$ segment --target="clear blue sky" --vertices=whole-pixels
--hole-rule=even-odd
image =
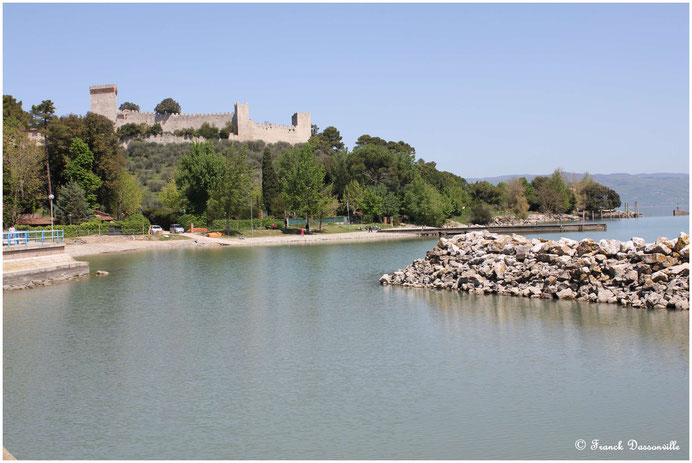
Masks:
[[[466,178],[517,173],[549,173],[555,168],[596,173],[688,172],[688,6],[684,4],[625,5],[565,4],[348,5],[124,4],[4,4],[4,92],[24,101],[25,110],[45,99],[53,99],[59,114],[85,114],[89,109],[89,85],[117,83],[119,103],[131,100],[150,112],[163,98],[172,97],[180,102],[184,112],[231,112],[235,101],[249,102],[251,119],[286,124],[295,111],[309,111],[318,127],[337,126],[350,148],[361,133],[409,142],[421,157]]]

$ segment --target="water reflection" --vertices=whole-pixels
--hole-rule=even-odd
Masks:
[[[687,456],[688,312],[627,310],[622,307],[378,286],[377,279],[383,273],[403,267],[432,247],[434,240],[409,242],[232,249],[175,250],[89,258],[93,269],[106,269],[111,275],[4,295],[4,436],[6,445],[18,458],[184,458],[188,459],[249,458],[425,458],[584,458],[573,447],[575,436],[610,438],[646,436],[656,440],[676,439],[685,445],[681,453],[655,455],[661,459]]]

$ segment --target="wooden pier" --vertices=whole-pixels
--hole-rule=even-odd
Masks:
[[[584,232],[589,231],[606,231],[608,226],[604,223],[590,223],[586,224],[578,223],[569,223],[565,224],[547,224],[504,226],[480,226],[474,227],[440,228],[429,227],[415,228],[399,228],[380,230],[379,233],[415,233],[421,236],[439,236],[463,234],[470,232],[477,231],[486,230],[493,233],[504,234],[510,234],[514,233],[521,234],[552,233]]]

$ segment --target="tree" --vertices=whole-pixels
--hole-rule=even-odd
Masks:
[[[528,182],[528,181],[525,177],[521,177],[519,180],[524,187],[524,191],[526,199],[529,205],[529,210],[534,211],[538,211],[539,205],[537,200],[536,193],[532,184]]]
[[[559,191],[553,188],[550,181],[543,181],[545,182],[540,182],[536,192],[537,199],[539,204],[539,209],[541,212],[559,214],[564,213],[566,209],[564,205],[563,199]]]
[[[151,136],[155,136],[163,134],[163,130],[161,124],[156,122],[153,126],[149,127],[148,131],[148,135]]]
[[[64,223],[69,223],[78,224],[87,220],[93,215],[85,197],[85,193],[81,186],[76,181],[72,181],[63,186],[59,191],[58,198],[56,204],[56,216]]]
[[[217,127],[213,126],[206,122],[204,122],[201,126],[196,132],[197,136],[202,137],[208,140],[215,140],[219,139],[219,130]]]
[[[365,189],[361,206],[361,209],[364,214],[364,220],[367,222],[377,221],[382,212],[383,199],[372,186]]]
[[[141,125],[136,123],[128,123],[123,125],[117,129],[117,134],[121,140],[135,137],[141,135]]]
[[[117,205],[116,210],[118,220],[122,220],[123,216],[128,216],[141,210],[141,206],[144,193],[136,178],[125,169],[119,175],[116,191],[116,201]]]
[[[364,190],[360,184],[357,180],[352,180],[345,188],[343,197],[343,201],[347,204],[348,208],[354,212],[359,208],[362,203],[364,194]]]
[[[3,222],[14,224],[18,214],[25,211],[32,212],[41,197],[43,184],[42,180],[43,156],[42,150],[26,136],[20,126],[10,127],[6,125],[4,128],[3,139]]]
[[[176,186],[175,179],[171,177],[171,179],[162,189],[159,194],[159,198],[164,206],[175,211],[181,211],[184,207],[184,198],[180,194]]]
[[[536,177],[532,182],[535,192],[539,208],[542,212],[559,214],[572,211],[576,205],[576,197],[569,186],[562,177],[562,172],[557,168],[550,177]]]
[[[322,133],[313,133],[309,141],[309,142],[313,147],[314,152],[318,151],[330,155],[344,148],[344,144],[341,137],[339,130],[332,126],[328,126]]]
[[[522,219],[528,218],[529,204],[526,198],[525,190],[525,186],[520,180],[515,178],[510,180],[507,185],[507,194],[508,206],[514,213],[518,217]]]
[[[499,207],[502,201],[503,195],[502,189],[495,186],[486,181],[479,181],[470,186],[470,194],[472,199],[476,202],[481,202]]]
[[[381,211],[383,216],[389,217],[393,217],[398,216],[401,205],[401,203],[397,195],[393,193],[388,191],[382,197],[382,204]]]
[[[403,204],[403,208],[406,214],[416,223],[434,226],[441,226],[450,215],[452,207],[448,200],[433,187],[420,177],[418,177],[408,186],[404,195]]]
[[[94,160],[94,156],[85,142],[78,138],[75,138],[70,149],[70,160],[66,165],[64,174],[67,181],[69,182],[73,181],[78,183],[84,192],[84,196],[89,206],[95,207],[97,199],[96,192],[100,187],[102,183],[101,179],[95,174],[92,171]]]
[[[310,217],[318,213],[320,205],[324,197],[324,181],[325,172],[324,167],[318,164],[310,144],[307,143],[299,147],[286,151],[280,159],[280,166],[282,193],[289,208],[297,214],[306,218],[306,227],[309,233]]]
[[[31,114],[23,110],[22,105],[22,101],[17,101],[12,95],[3,95],[3,124],[12,127],[19,127],[24,130],[29,128],[32,116]]]
[[[612,189],[608,189],[609,190],[608,192],[609,208],[613,209],[621,206],[621,200],[618,193],[616,191]]]
[[[581,191],[583,199],[583,208],[587,211],[598,211],[604,209],[613,209],[620,206],[621,204],[619,196],[617,192],[594,181],[591,181],[584,186]]]
[[[262,171],[262,196],[264,207],[270,214],[278,211],[271,210],[274,203],[276,197],[280,195],[280,184],[272,163],[270,148],[265,148],[263,152],[262,163],[261,167]]]
[[[225,159],[225,167],[220,181],[215,184],[208,201],[208,208],[211,213],[215,215],[223,215],[225,220],[226,234],[230,234],[230,218],[238,213],[246,207],[252,191],[252,185],[251,170],[248,164],[246,147],[239,149],[231,147],[228,154]]]
[[[136,104],[131,102],[125,102],[120,105],[119,109],[122,111],[126,110],[139,112],[140,111],[140,107]]]
[[[178,189],[187,200],[192,208],[194,214],[202,214],[206,209],[211,191],[215,188],[217,183],[223,176],[227,163],[223,156],[216,154],[212,142],[193,143],[188,154],[181,159],[175,179]]]
[[[389,176],[390,170],[395,161],[395,155],[384,146],[375,144],[368,144],[361,147],[357,147],[348,155],[346,160],[351,176],[364,185],[377,185],[383,183],[385,179]]]
[[[155,112],[160,115],[181,114],[181,108],[180,104],[171,98],[166,98],[159,103],[155,108]]]
[[[83,121],[84,127],[84,139],[94,156],[94,173],[101,179],[102,184],[97,193],[98,203],[105,205],[110,212],[114,212],[117,207],[116,193],[118,180],[122,170],[126,168],[126,159],[114,129],[114,123],[105,116],[89,112]]]
[[[348,167],[346,161],[348,152],[344,149],[338,151],[328,158],[325,164],[326,173],[325,176],[325,181],[332,184],[334,194],[339,198],[343,198],[345,188],[350,178]]]
[[[65,182],[63,174],[66,163],[69,159],[69,151],[72,144],[72,140],[76,137],[86,141],[86,127],[84,122],[84,118],[74,115],[69,115],[54,119],[49,124],[46,130],[46,143],[45,148],[47,155],[47,161],[50,165],[50,180],[52,185],[57,192]]]
[[[321,200],[319,205],[317,214],[319,219],[319,230],[322,231],[322,224],[325,217],[333,216],[336,212],[340,206],[338,199],[331,194],[332,186],[328,185],[323,191]]]
[[[38,105],[33,105],[31,111],[33,118],[32,123],[34,127],[41,129],[45,129],[50,121],[56,117],[54,116],[55,110],[55,106],[51,100],[44,100]]]
[[[492,220],[492,214],[488,206],[482,203],[477,203],[471,208],[470,222],[475,224],[486,225]]]

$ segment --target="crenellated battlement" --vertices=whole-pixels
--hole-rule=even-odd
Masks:
[[[189,129],[198,130],[205,122],[220,129],[232,124],[237,130],[237,134],[232,134],[233,139],[240,141],[262,140],[268,143],[286,142],[291,144],[304,143],[310,138],[311,130],[311,118],[310,113],[302,112],[293,114],[290,125],[274,124],[269,122],[257,123],[249,118],[249,103],[235,103],[235,112],[211,113],[187,113],[164,115],[153,112],[144,112],[128,110],[117,110],[117,85],[90,86],[91,106],[92,112],[106,116],[114,122],[116,129],[126,124],[134,123],[139,124],[145,123],[149,125],[160,124],[164,132],[172,133],[178,130]],[[160,137],[155,143],[173,143],[179,137]]]

